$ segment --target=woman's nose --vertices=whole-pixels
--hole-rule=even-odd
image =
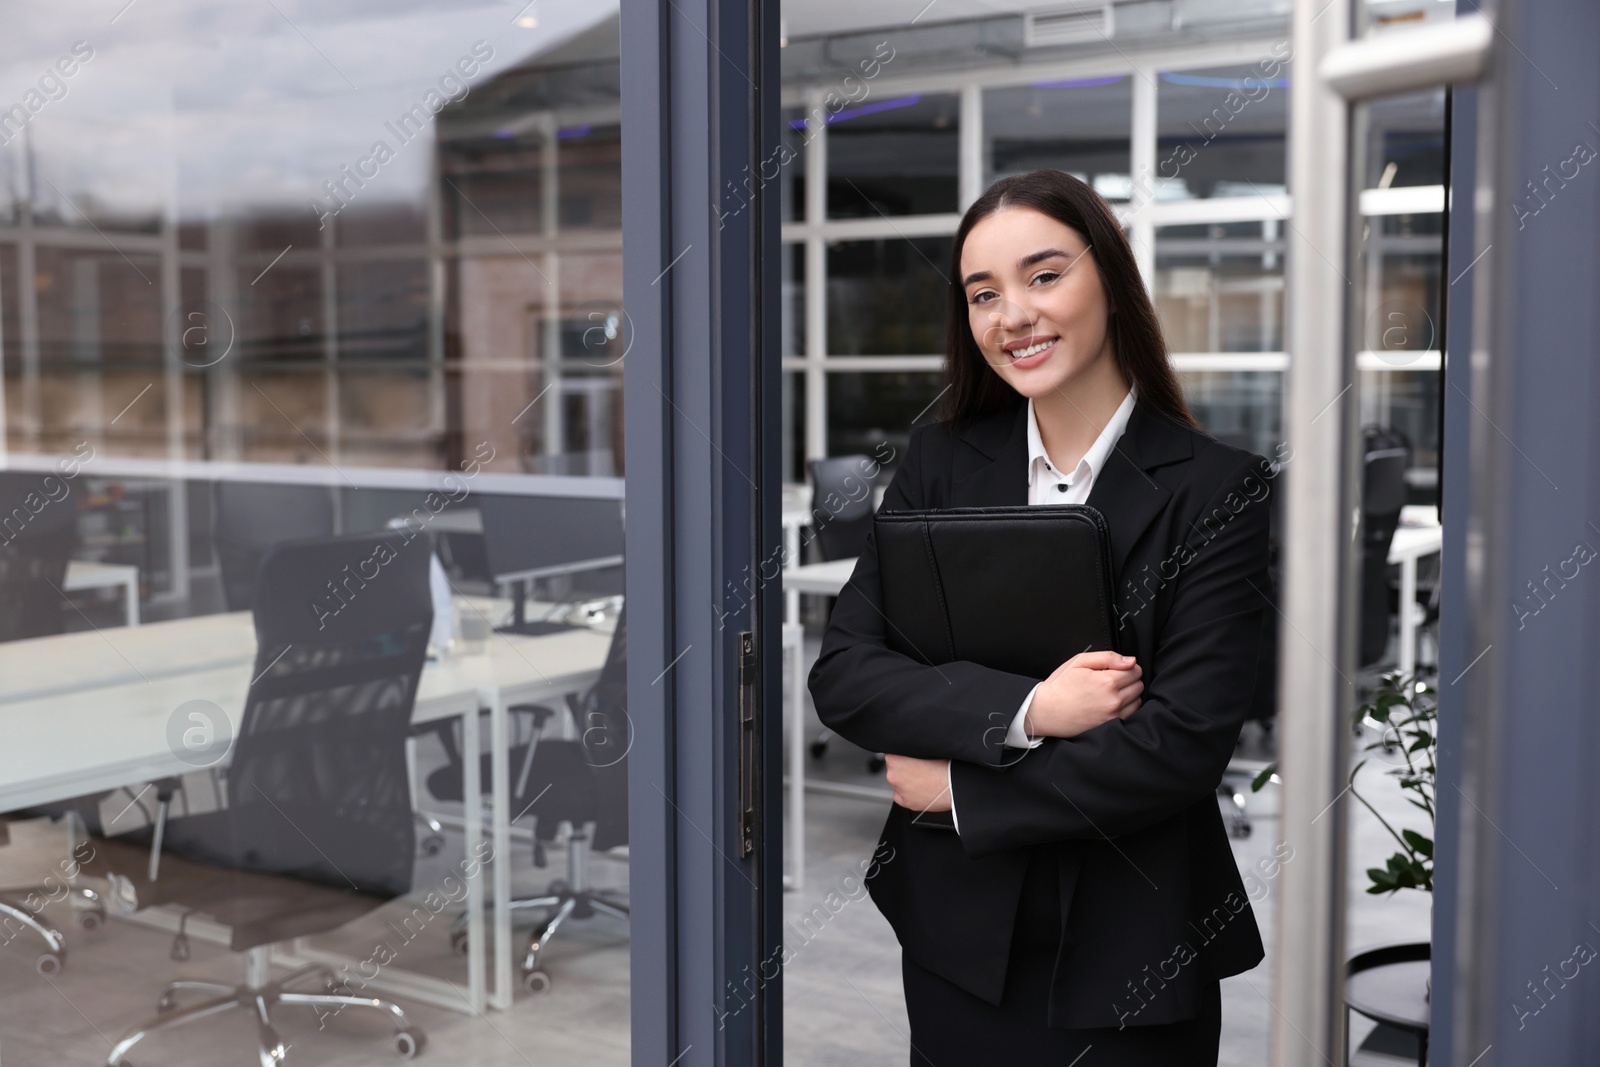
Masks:
[[[986,346],[998,348],[1028,331],[1035,319],[1028,309],[1012,300],[1000,298],[989,303],[985,309],[986,321],[983,342]]]

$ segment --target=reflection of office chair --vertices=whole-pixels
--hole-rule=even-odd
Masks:
[[[558,928],[566,919],[586,919],[600,912],[627,919],[629,906],[607,891],[589,888],[588,861],[591,847],[604,851],[628,842],[627,752],[633,734],[627,714],[626,607],[617,619],[607,658],[596,684],[580,697],[569,697],[569,708],[579,728],[576,742],[538,736],[556,712],[541,705],[518,705],[511,709],[532,721],[529,741],[510,750],[512,814],[530,812],[536,816],[534,865],[545,867],[545,845],[554,839],[560,823],[569,821],[568,881],[552,881],[543,895],[511,900],[511,910],[545,909],[549,914],[534,930],[522,963],[524,985],[532,992],[545,992],[551,985],[549,974],[539,966],[539,958]],[[462,771],[458,756],[428,777],[428,790],[439,799],[462,800]],[[456,920],[451,942],[458,952],[466,952],[466,915]],[[482,782],[491,782],[489,757],[483,754]]]
[[[812,484],[812,525],[822,561],[829,561],[857,556],[864,550],[874,515],[873,479],[865,473],[874,463],[867,455],[855,454],[808,461]],[[810,745],[811,756],[820,759],[825,755],[833,731],[825,726]],[[873,754],[868,761],[868,771],[875,774],[884,769],[883,754]],[[835,598],[829,597],[826,610],[830,615]],[[800,697],[795,707],[798,714],[804,700]]]
[[[59,634],[64,629],[64,582],[69,559],[76,544],[76,501],[71,497],[69,483],[59,476],[0,471],[0,642]],[[34,903],[59,896],[55,887],[33,886],[0,888],[0,923],[17,925],[35,932],[47,946],[35,961],[36,970],[44,976],[58,972],[66,953],[63,935],[48,926]],[[105,912],[94,891],[72,886],[67,892],[89,908],[80,912],[79,921],[87,929],[98,926]],[[56,816],[76,809],[74,804],[38,808],[33,814]],[[0,817],[0,845],[9,842],[8,822]]]
[[[1383,655],[1388,645],[1390,608],[1387,576],[1389,551],[1405,499],[1405,472],[1408,462],[1408,451],[1400,446],[1368,451],[1365,456],[1362,504],[1362,567],[1361,576],[1359,666],[1376,663]],[[1410,605],[1402,605],[1400,610],[1412,610]]]
[[[245,983],[237,987],[207,982],[173,982],[163,989],[156,1017],[118,1042],[107,1063],[116,1064],[148,1034],[240,1007],[256,1014],[262,1064],[281,1063],[285,1049],[271,1025],[271,1010],[281,1002],[334,1012],[353,1005],[384,1011],[396,1026],[396,1047],[403,1059],[414,1056],[425,1040],[395,1003],[342,989],[329,968],[310,964],[275,981],[270,978],[270,944],[335,929],[410,891],[415,846],[405,746],[432,615],[427,579],[428,557],[394,533],[282,543],[264,557],[254,611],[258,651],[226,781],[225,809],[157,822],[159,872],[133,880],[141,906],[171,903],[209,914],[231,929],[231,948],[247,953]],[[121,854],[124,870],[144,872],[144,864],[129,846],[105,842],[108,866]],[[371,577],[343,583],[345,601],[332,600],[326,583],[347,572]],[[177,993],[208,992],[211,997],[186,1008],[177,1007]],[[320,992],[291,992],[289,986],[311,978],[321,981]]]
[[[262,559],[267,550],[282,541],[331,536],[335,531],[332,493],[325,487],[241,482],[218,482],[214,488],[214,538],[227,609],[232,612],[251,609]]]

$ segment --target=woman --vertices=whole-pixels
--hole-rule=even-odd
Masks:
[[[930,666],[887,647],[875,545],[871,538],[831,617],[809,685],[822,722],[868,751],[884,752],[894,796],[869,890],[900,941],[914,1067],[1002,1063],[1181,1067],[1216,1064],[1220,1028],[1219,979],[1255,967],[1264,953],[1214,796],[1249,707],[1266,607],[1269,473],[1265,459],[1205,435],[1187,411],[1130,248],[1109,207],[1086,184],[1059,171],[1038,171],[997,182],[968,209],[955,236],[949,294],[946,407],[940,422],[917,429],[882,501],[884,510],[1070,502],[1097,506],[1109,523],[1120,646],[1133,654],[1075,654],[1042,681],[963,662]]]

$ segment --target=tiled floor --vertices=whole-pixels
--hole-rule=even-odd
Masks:
[[[906,1018],[899,977],[899,950],[890,929],[856,880],[875,843],[884,813],[882,803],[809,795],[806,889],[784,897],[790,961],[785,970],[786,1061],[808,1067],[891,1067],[907,1060]],[[186,964],[169,959],[170,934],[118,920],[90,933],[73,926],[63,904],[51,910],[68,937],[71,955],[63,972],[47,981],[34,974],[32,935],[20,933],[0,947],[0,1067],[87,1067],[103,1063],[113,1039],[150,1014],[159,984],[178,976],[198,976],[233,982],[242,975],[241,957],[197,940]],[[628,940],[625,923],[601,917],[564,927],[545,956],[555,986],[540,997],[518,990],[514,1010],[475,1017],[405,1002],[430,1037],[422,1062],[512,1067],[627,1064],[629,1056]],[[1380,865],[1392,849],[1387,833],[1367,811],[1351,804],[1350,950],[1386,942],[1427,939],[1431,899],[1418,892],[1376,898],[1365,894],[1365,867]],[[317,1017],[307,1009],[283,1010],[277,1021],[293,1064],[350,1066],[394,1063],[386,1021],[348,1009],[319,1030]],[[254,1063],[255,1034],[250,1016],[238,1011],[151,1040],[133,1062],[203,1067]],[[1268,1061],[1271,977],[1265,965],[1224,982],[1223,1066],[1258,1067]],[[13,827],[13,843],[0,849],[0,884],[22,883],[47,871],[61,843],[60,828],[36,822]],[[443,917],[403,946],[395,964],[465,983],[464,967],[448,950],[447,922]],[[1255,833],[1233,843],[1242,868],[1278,845],[1275,786],[1250,799]],[[365,956],[379,939],[394,940],[395,907],[375,914],[322,942]],[[863,752],[837,739],[815,773],[867,783]],[[1419,825],[1376,766],[1363,773],[1362,787],[1387,815]],[[517,887],[532,890],[565,873],[565,855],[554,849],[543,872],[532,869],[525,846],[517,852]],[[591,876],[598,885],[625,885],[625,864],[596,856]],[[1274,884],[1255,908],[1270,948],[1276,907]],[[448,853],[418,871],[419,887],[443,876]]]

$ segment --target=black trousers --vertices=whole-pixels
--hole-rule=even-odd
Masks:
[[[1167,1025],[1054,1030],[1047,1026],[1048,994],[1060,931],[1058,875],[1054,858],[1037,853],[1025,878],[1001,1005],[994,1007],[902,956],[903,983],[910,1025],[910,1067],[986,1067],[996,1063],[1026,1067],[1217,1067],[1221,1021],[1219,984],[1213,980],[1204,988],[1200,1015],[1193,1019]]]

